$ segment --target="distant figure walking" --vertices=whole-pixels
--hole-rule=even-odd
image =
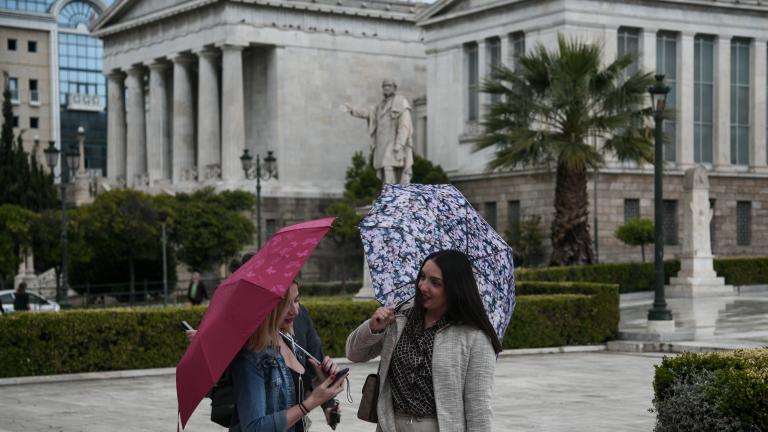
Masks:
[[[21,282],[17,288],[14,298],[14,311],[26,311],[30,310],[29,301],[29,295],[26,291],[27,286],[25,282]]]
[[[200,279],[200,274],[197,272],[192,272],[192,279],[190,282],[188,290],[188,298],[193,305],[198,305],[202,303],[204,299],[208,298],[207,292],[204,284]]]

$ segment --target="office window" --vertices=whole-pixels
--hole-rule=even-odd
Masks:
[[[737,245],[742,246],[748,246],[751,242],[751,201],[737,201],[737,215],[736,219],[737,225],[736,229],[737,233]]]
[[[488,62],[488,77],[491,76],[495,68],[501,67],[501,41],[499,37],[494,37],[486,40],[486,47]],[[500,101],[501,95],[495,94],[491,94],[491,103],[496,103]]]
[[[37,117],[30,117],[30,129],[38,129],[39,127],[39,118]]]
[[[640,30],[636,28],[620,27],[618,30],[618,56],[620,57],[630,53],[635,60],[630,66],[625,69],[624,74],[625,77],[631,76],[638,71],[639,44]]]
[[[278,227],[277,220],[275,219],[266,219],[265,224],[265,240],[269,240],[276,232]]]
[[[479,121],[479,92],[478,45],[475,41],[464,45],[464,51],[466,70],[466,82],[465,80],[467,101],[466,112],[466,121],[472,123]]]
[[[496,229],[497,225],[497,202],[486,202],[484,206],[484,216],[489,225],[495,229]]]
[[[510,35],[510,43],[511,47],[512,63],[513,69],[517,66],[518,60],[521,56],[525,55],[526,48],[525,41],[525,33],[521,31],[515,32]]]
[[[34,79],[30,79],[29,82],[29,93],[30,93],[29,97],[30,103],[39,103],[39,101],[38,80]]]
[[[731,42],[731,126],[730,134],[731,163],[735,165],[749,165],[750,108],[750,40],[741,38],[734,38]]]
[[[33,53],[37,52],[37,41],[31,40],[29,40],[27,46],[28,44],[28,52]]]
[[[19,126],[19,116],[15,115],[13,116],[13,120],[12,122],[13,128],[18,128]]]
[[[624,223],[626,223],[633,219],[640,218],[640,203],[639,199],[624,199]]]
[[[678,231],[677,208],[677,200],[663,200],[663,222],[664,244],[667,245],[678,245]]]
[[[658,73],[665,75],[665,83],[669,86],[670,90],[666,98],[666,103],[665,110],[670,113],[675,113],[676,101],[677,69],[677,34],[673,32],[667,32],[661,31],[657,35],[656,69]],[[663,123],[665,136],[665,140],[663,150],[665,161],[676,161],[676,122],[674,118],[668,118]]]
[[[17,49],[17,41],[18,40],[9,38],[7,41],[7,49],[10,51],[16,51]]]
[[[696,35],[694,41],[694,161],[701,163],[713,163],[713,136],[714,114],[714,36]]]
[[[54,0],[0,0],[0,9],[8,9],[25,11],[36,12],[46,12],[49,6]]]
[[[11,95],[11,100],[18,103],[19,101],[19,94],[18,79],[16,78],[9,78],[8,80],[8,84]]]

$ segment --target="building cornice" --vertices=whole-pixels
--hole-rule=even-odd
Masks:
[[[398,21],[415,23],[417,13],[423,6],[416,3],[406,2],[374,0],[363,1],[359,0],[212,0],[196,0],[112,25],[109,23],[130,5],[138,0],[124,0],[116,3],[106,10],[99,19],[92,23],[90,27],[92,34],[102,37],[145,25],[216,3],[239,3],[267,7],[313,12],[324,14],[332,14]]]
[[[5,18],[15,19],[32,20],[48,23],[55,23],[56,21],[55,17],[49,13],[44,13],[21,11],[5,9],[0,9],[0,19]]]
[[[451,6],[465,0],[441,0],[417,15],[417,25],[423,27],[445,22],[484,12],[509,6],[515,4],[530,2],[530,0],[504,0],[492,2],[475,8],[465,9],[443,15],[437,15],[442,11]],[[768,13],[768,2],[761,0],[636,0],[632,3],[651,5],[657,4],[683,6],[690,6],[742,12],[757,12]],[[617,0],[602,0],[608,2]]]

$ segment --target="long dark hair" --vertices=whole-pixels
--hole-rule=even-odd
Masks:
[[[431,254],[425,258],[420,267],[419,272],[420,275],[426,262],[431,260],[440,268],[443,278],[443,287],[447,304],[446,316],[453,321],[478,328],[486,334],[490,339],[496,354],[502,351],[502,347],[495,330],[490,321],[481,300],[477,284],[475,280],[471,263],[463,252],[456,250],[443,250]],[[414,311],[419,318],[423,318],[426,311],[424,307],[422,295],[418,287],[418,279],[417,277]]]

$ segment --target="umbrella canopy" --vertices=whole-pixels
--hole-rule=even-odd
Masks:
[[[292,282],[305,262],[330,228],[334,217],[306,222],[282,228],[248,262],[243,265],[217,288],[196,334],[176,369],[176,379],[178,410],[183,428],[201,400],[219,379],[232,360],[248,339],[286,293]]]
[[[431,253],[447,249],[463,251],[471,261],[483,304],[491,322],[501,340],[514,311],[515,299],[512,250],[496,231],[480,216],[457,189],[450,185],[387,184],[367,215],[359,225],[376,299],[386,306],[391,307],[415,295],[415,282],[422,261]]]

